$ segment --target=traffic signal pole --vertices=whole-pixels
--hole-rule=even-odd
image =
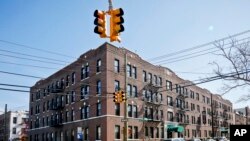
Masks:
[[[128,105],[127,100],[127,89],[126,91],[127,83],[127,72],[126,68],[127,64],[127,54],[125,49],[124,51],[124,68],[125,76],[124,74],[125,78],[125,83],[124,90],[125,94],[124,109],[124,121],[123,136],[123,141],[127,141],[128,139],[127,134],[128,136],[127,132],[128,130],[128,114],[127,109]]]

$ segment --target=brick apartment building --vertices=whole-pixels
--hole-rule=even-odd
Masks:
[[[243,108],[234,109],[235,117],[235,124],[238,125],[250,125],[250,110],[248,106]]]
[[[191,82],[178,77],[174,72],[167,68],[153,65],[145,61],[136,54],[124,48],[118,48],[108,43],[104,44],[83,54],[74,62],[45,79],[39,81],[31,88],[30,99],[30,128],[29,135],[30,141],[69,141],[78,140],[77,136],[80,128],[83,139],[92,141],[99,140],[106,141],[119,140],[123,140],[123,130],[124,104],[115,104],[113,101],[113,93],[119,88],[126,91],[128,98],[128,136],[129,140],[142,140],[153,139],[157,141],[172,137],[184,137],[188,139],[195,137],[208,138],[212,133],[212,117],[214,122],[213,126],[215,136],[227,133],[229,125],[233,123],[232,103],[227,100],[222,99],[219,95],[213,95],[209,91],[194,85],[188,87],[184,87],[186,83],[190,84]]]

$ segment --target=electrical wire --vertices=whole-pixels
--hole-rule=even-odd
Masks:
[[[43,49],[41,49],[37,48],[22,44],[14,42],[4,40],[0,39],[0,43],[1,42],[13,45],[22,47],[27,48],[34,50],[35,50],[47,53],[56,55],[64,57],[76,59],[77,58],[67,55],[56,52],[50,51]]]
[[[43,79],[43,77],[36,76],[23,74],[10,72],[5,71],[1,71],[0,69],[0,73],[2,73],[14,75],[27,77],[34,78]]]
[[[152,58],[146,60],[150,61],[155,60],[156,60],[169,57],[174,56],[178,54],[182,54],[182,53],[191,51],[197,49],[205,47],[211,44],[214,44],[214,41],[213,41],[200,45],[185,49],[175,52],[167,54]],[[230,37],[225,37],[218,40],[215,40],[216,42],[223,41],[227,39],[231,39],[231,38],[239,36],[250,32],[250,30],[247,30],[242,32],[229,36]]]

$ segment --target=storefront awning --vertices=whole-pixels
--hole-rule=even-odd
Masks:
[[[168,132],[183,132],[184,131],[184,127],[182,126],[169,126],[167,129]]]

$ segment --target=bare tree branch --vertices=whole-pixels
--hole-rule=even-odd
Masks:
[[[248,40],[239,40],[232,38],[231,39],[229,43],[229,44],[224,41],[215,41],[214,46],[218,48],[221,52],[222,53],[215,54],[225,59],[229,64],[230,65],[226,68],[217,62],[216,62],[211,63],[215,66],[214,72],[217,76],[224,80],[225,84],[222,88],[223,92],[222,95],[223,95],[229,92],[234,89],[238,88],[239,87],[250,87],[250,41]],[[245,96],[238,100],[243,101],[250,100],[250,94],[246,95]],[[223,72],[225,71],[226,69],[227,73],[232,74],[233,75],[224,75],[227,74]],[[224,66],[227,63],[223,63]]]

